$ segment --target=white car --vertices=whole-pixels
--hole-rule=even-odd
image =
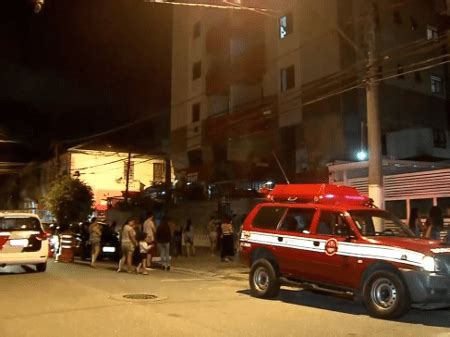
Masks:
[[[18,213],[0,212],[0,267],[4,267],[7,265],[35,265],[38,272],[45,272],[47,263],[49,246],[47,233],[44,230],[38,216],[27,213]]]

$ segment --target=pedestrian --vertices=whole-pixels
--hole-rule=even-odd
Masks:
[[[165,216],[161,221],[159,225],[156,230],[156,241],[158,246],[158,250],[160,254],[161,260],[164,270],[170,271],[170,252],[171,232],[170,228],[169,221]]]
[[[154,216],[153,212],[149,211],[143,225],[143,231],[145,232],[146,236],[146,240],[149,245],[153,247],[148,251],[147,255],[146,264],[144,267],[147,270],[151,270],[152,263],[152,259],[153,257],[156,252],[156,246],[155,239],[156,227],[154,221]]]
[[[231,218],[229,216],[225,216],[222,222],[221,227],[222,238],[221,251],[221,260],[224,262],[228,262],[233,259],[234,253],[233,227],[231,222]]]
[[[121,237],[121,248],[122,256],[119,262],[118,272],[121,272],[124,264],[125,262],[127,266],[127,272],[132,274],[132,259],[134,250],[137,245],[135,235],[135,229],[136,223],[135,219],[131,218],[126,223],[123,227]]]
[[[176,224],[173,232],[172,243],[173,243],[172,248],[172,256],[178,257],[177,256],[182,254],[182,229],[180,225]]]
[[[435,240],[439,240],[440,238],[440,232],[442,231],[443,227],[443,222],[442,211],[439,206],[432,206],[429,211],[429,215],[426,224],[425,234],[424,237],[430,239]]]
[[[148,275],[148,273],[145,267],[146,265],[148,251],[152,248],[152,245],[149,245],[146,240],[147,236],[146,236],[145,232],[141,231],[136,234],[136,240],[138,241],[139,251],[139,263],[136,268],[136,272],[138,275],[142,269],[142,275]]]
[[[210,250],[211,256],[215,256],[215,254],[217,247],[217,229],[216,220],[214,215],[211,215],[206,227],[206,229],[210,244]]]
[[[194,234],[194,227],[193,227],[191,219],[187,219],[186,225],[183,230],[184,240],[184,241],[186,248],[186,257],[195,256]]]
[[[410,214],[408,222],[408,225],[412,232],[415,233],[416,238],[421,236],[422,228],[422,224],[420,220],[419,215],[418,208],[412,208]]]
[[[96,265],[96,261],[100,252],[100,248],[101,236],[102,233],[100,225],[97,221],[95,217],[91,219],[91,223],[89,227],[89,241],[91,245],[91,261],[90,266],[95,268]]]

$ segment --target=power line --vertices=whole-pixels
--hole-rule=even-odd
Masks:
[[[220,9],[237,10],[249,11],[272,16],[276,14],[276,11],[270,9],[264,8],[252,7],[248,7],[228,2],[229,1],[221,1],[225,5],[213,4],[207,4],[188,2],[181,2],[171,1],[169,2],[165,0],[144,0],[148,3],[153,3],[170,5],[177,6],[196,7],[216,9]]]

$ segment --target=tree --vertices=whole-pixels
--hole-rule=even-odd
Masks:
[[[71,223],[85,221],[92,211],[93,199],[93,195],[92,188],[83,182],[68,175],[65,175],[55,181],[52,185],[48,194],[45,199],[46,206],[54,215],[59,223],[63,225],[67,225]]]

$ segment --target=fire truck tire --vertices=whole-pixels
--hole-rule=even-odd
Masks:
[[[403,316],[410,308],[410,299],[408,291],[401,277],[393,271],[387,270],[376,270],[367,279],[363,287],[363,302],[370,315],[373,317],[385,319],[393,319]]]
[[[249,280],[251,292],[251,295],[258,298],[273,298],[278,296],[280,289],[280,282],[274,267],[271,262],[265,259],[259,259],[253,263],[250,271]]]
[[[38,263],[40,264],[36,264],[36,271],[39,272],[44,272],[46,271],[47,263]]]

